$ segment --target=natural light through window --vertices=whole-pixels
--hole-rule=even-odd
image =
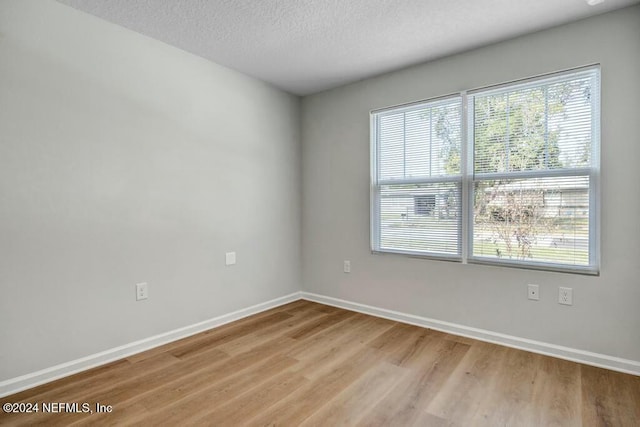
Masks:
[[[372,250],[379,252],[394,252],[464,261],[507,264],[537,268],[595,273],[598,267],[597,186],[599,179],[599,67],[589,67],[528,80],[465,92],[454,96],[396,107],[372,112],[372,169],[371,220]]]
[[[461,186],[462,178],[459,158],[461,143],[461,97],[448,99],[414,106],[406,110],[394,110],[379,115],[377,130],[379,137],[378,191],[379,249],[389,251],[428,253],[434,255],[460,255],[461,205]],[[454,157],[458,159],[457,163],[447,160]]]

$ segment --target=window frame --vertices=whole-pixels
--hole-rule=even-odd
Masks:
[[[460,93],[446,95],[370,111],[370,118],[371,133],[370,154],[371,165],[370,190],[370,246],[372,253],[383,254],[397,254],[417,257],[458,262],[462,261],[463,241],[464,219],[462,206],[463,168],[461,159],[461,172],[457,175],[450,175],[431,177],[398,179],[394,180],[378,180],[379,160],[378,127],[380,118],[387,114],[396,114],[414,110],[420,106],[427,105],[431,108],[460,97],[460,119],[464,121],[465,111],[463,101]],[[460,188],[461,218],[459,218],[459,225],[458,254],[449,254],[427,253],[420,251],[385,249],[380,248],[381,237],[380,232],[380,188],[385,185],[423,184],[434,184],[436,183],[457,183]],[[465,139],[461,133],[461,140]]]
[[[464,264],[477,264],[592,275],[600,275],[600,216],[601,208],[600,185],[601,167],[600,156],[601,144],[600,140],[601,104],[601,64],[588,65],[487,86],[370,111],[370,251],[375,254],[398,254],[414,257],[460,262]],[[461,107],[461,120],[460,175],[455,178],[442,177],[394,180],[395,184],[411,184],[451,182],[459,183],[461,192],[460,225],[458,239],[459,255],[444,255],[414,251],[381,249],[380,190],[386,181],[378,180],[380,146],[378,131],[379,118],[384,114],[395,114],[414,110],[422,105],[443,102],[460,97]],[[478,94],[485,95],[509,89],[516,90],[520,87],[526,87],[567,76],[594,71],[595,84],[592,90],[591,146],[590,165],[578,168],[547,169],[498,173],[474,174],[474,115],[472,98]],[[589,183],[588,195],[589,205],[589,260],[588,265],[579,265],[552,263],[540,261],[482,257],[473,255],[474,225],[474,184],[483,179],[545,178],[556,177],[580,177],[588,177]]]

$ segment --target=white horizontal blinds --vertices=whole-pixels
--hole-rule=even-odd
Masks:
[[[538,178],[507,180],[487,180],[477,181],[474,186],[475,194],[473,245],[473,256],[484,257],[515,261],[531,261],[578,266],[589,266],[589,176],[584,176],[568,177]]]
[[[460,162],[461,132],[461,97],[454,98],[377,113],[376,146],[377,161],[375,222],[379,241],[374,242],[374,250],[415,253],[445,256],[456,256],[460,254],[461,183]]]
[[[590,177],[595,170],[592,153],[595,135],[595,121],[598,105],[595,98],[599,92],[596,68],[588,70],[472,94],[469,98],[472,105],[474,195],[472,256],[476,257],[571,266],[589,266],[593,261],[590,223],[593,210],[590,204],[592,188]]]
[[[453,100],[443,101],[431,104],[423,104],[397,112],[380,113],[378,134],[379,170],[378,179],[382,181],[444,176],[460,174],[459,154],[460,148],[461,105],[459,97]]]
[[[452,182],[445,183],[400,185],[385,185],[380,188],[380,249],[384,250],[451,255],[459,255],[460,225],[461,210],[460,199],[460,184]]]
[[[405,170],[405,126],[405,113],[387,115],[380,118],[378,133],[379,137],[378,141],[379,163],[379,174],[378,178],[383,180],[404,178]]]
[[[474,170],[475,174],[502,172],[588,167],[590,163],[593,105],[592,99],[595,70],[549,79],[518,86],[472,95],[474,111],[473,121],[474,139]]]

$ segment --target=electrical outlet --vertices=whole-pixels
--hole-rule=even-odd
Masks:
[[[349,260],[344,260],[344,262],[343,269],[344,273],[350,273],[351,271],[351,264]]]
[[[572,288],[564,287],[559,287],[559,303],[565,305],[572,305]]]
[[[528,299],[533,300],[539,300],[539,285],[535,284],[528,284]]]
[[[145,281],[145,283],[140,283],[136,284],[136,299],[137,301],[141,300],[145,300],[148,299],[149,294],[148,293],[148,285]]]

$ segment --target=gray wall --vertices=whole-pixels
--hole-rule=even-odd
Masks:
[[[361,82],[303,99],[301,121],[298,99],[262,83],[166,45],[48,0],[1,0],[0,11],[0,381],[185,326],[299,290],[302,276],[305,290],[403,312],[640,361],[640,262],[640,201],[637,188],[640,139],[636,130],[640,105],[640,7],[615,12]],[[369,253],[369,110],[390,105],[595,62],[602,63],[602,184],[602,275],[594,277],[432,261]],[[574,287],[574,306],[556,304],[558,286]],[[150,300],[134,301],[134,284],[144,280],[150,284]],[[526,283],[541,284],[541,302],[526,301]],[[237,250],[238,265],[224,267],[224,251]],[[342,274],[342,259],[352,260],[352,274]],[[300,154],[300,122],[304,149]]]
[[[640,148],[638,121],[640,109],[640,7],[636,6],[370,79],[303,99],[303,285],[307,291],[384,308],[564,346],[640,361],[640,221],[640,198],[638,193]],[[596,277],[434,261],[391,255],[371,255],[369,247],[369,110],[588,64],[602,63],[602,275]],[[557,304],[558,285],[574,288],[574,305],[569,307]],[[541,300],[537,302],[526,300],[527,283],[539,283]],[[352,274],[343,274],[341,264],[344,259],[352,260]]]
[[[0,4],[0,381],[85,356],[285,295],[300,290],[300,123],[298,99],[257,81],[174,48],[51,1],[3,0]],[[135,302],[134,283],[149,282],[150,300]],[[237,250],[238,265],[224,267],[224,252]]]

